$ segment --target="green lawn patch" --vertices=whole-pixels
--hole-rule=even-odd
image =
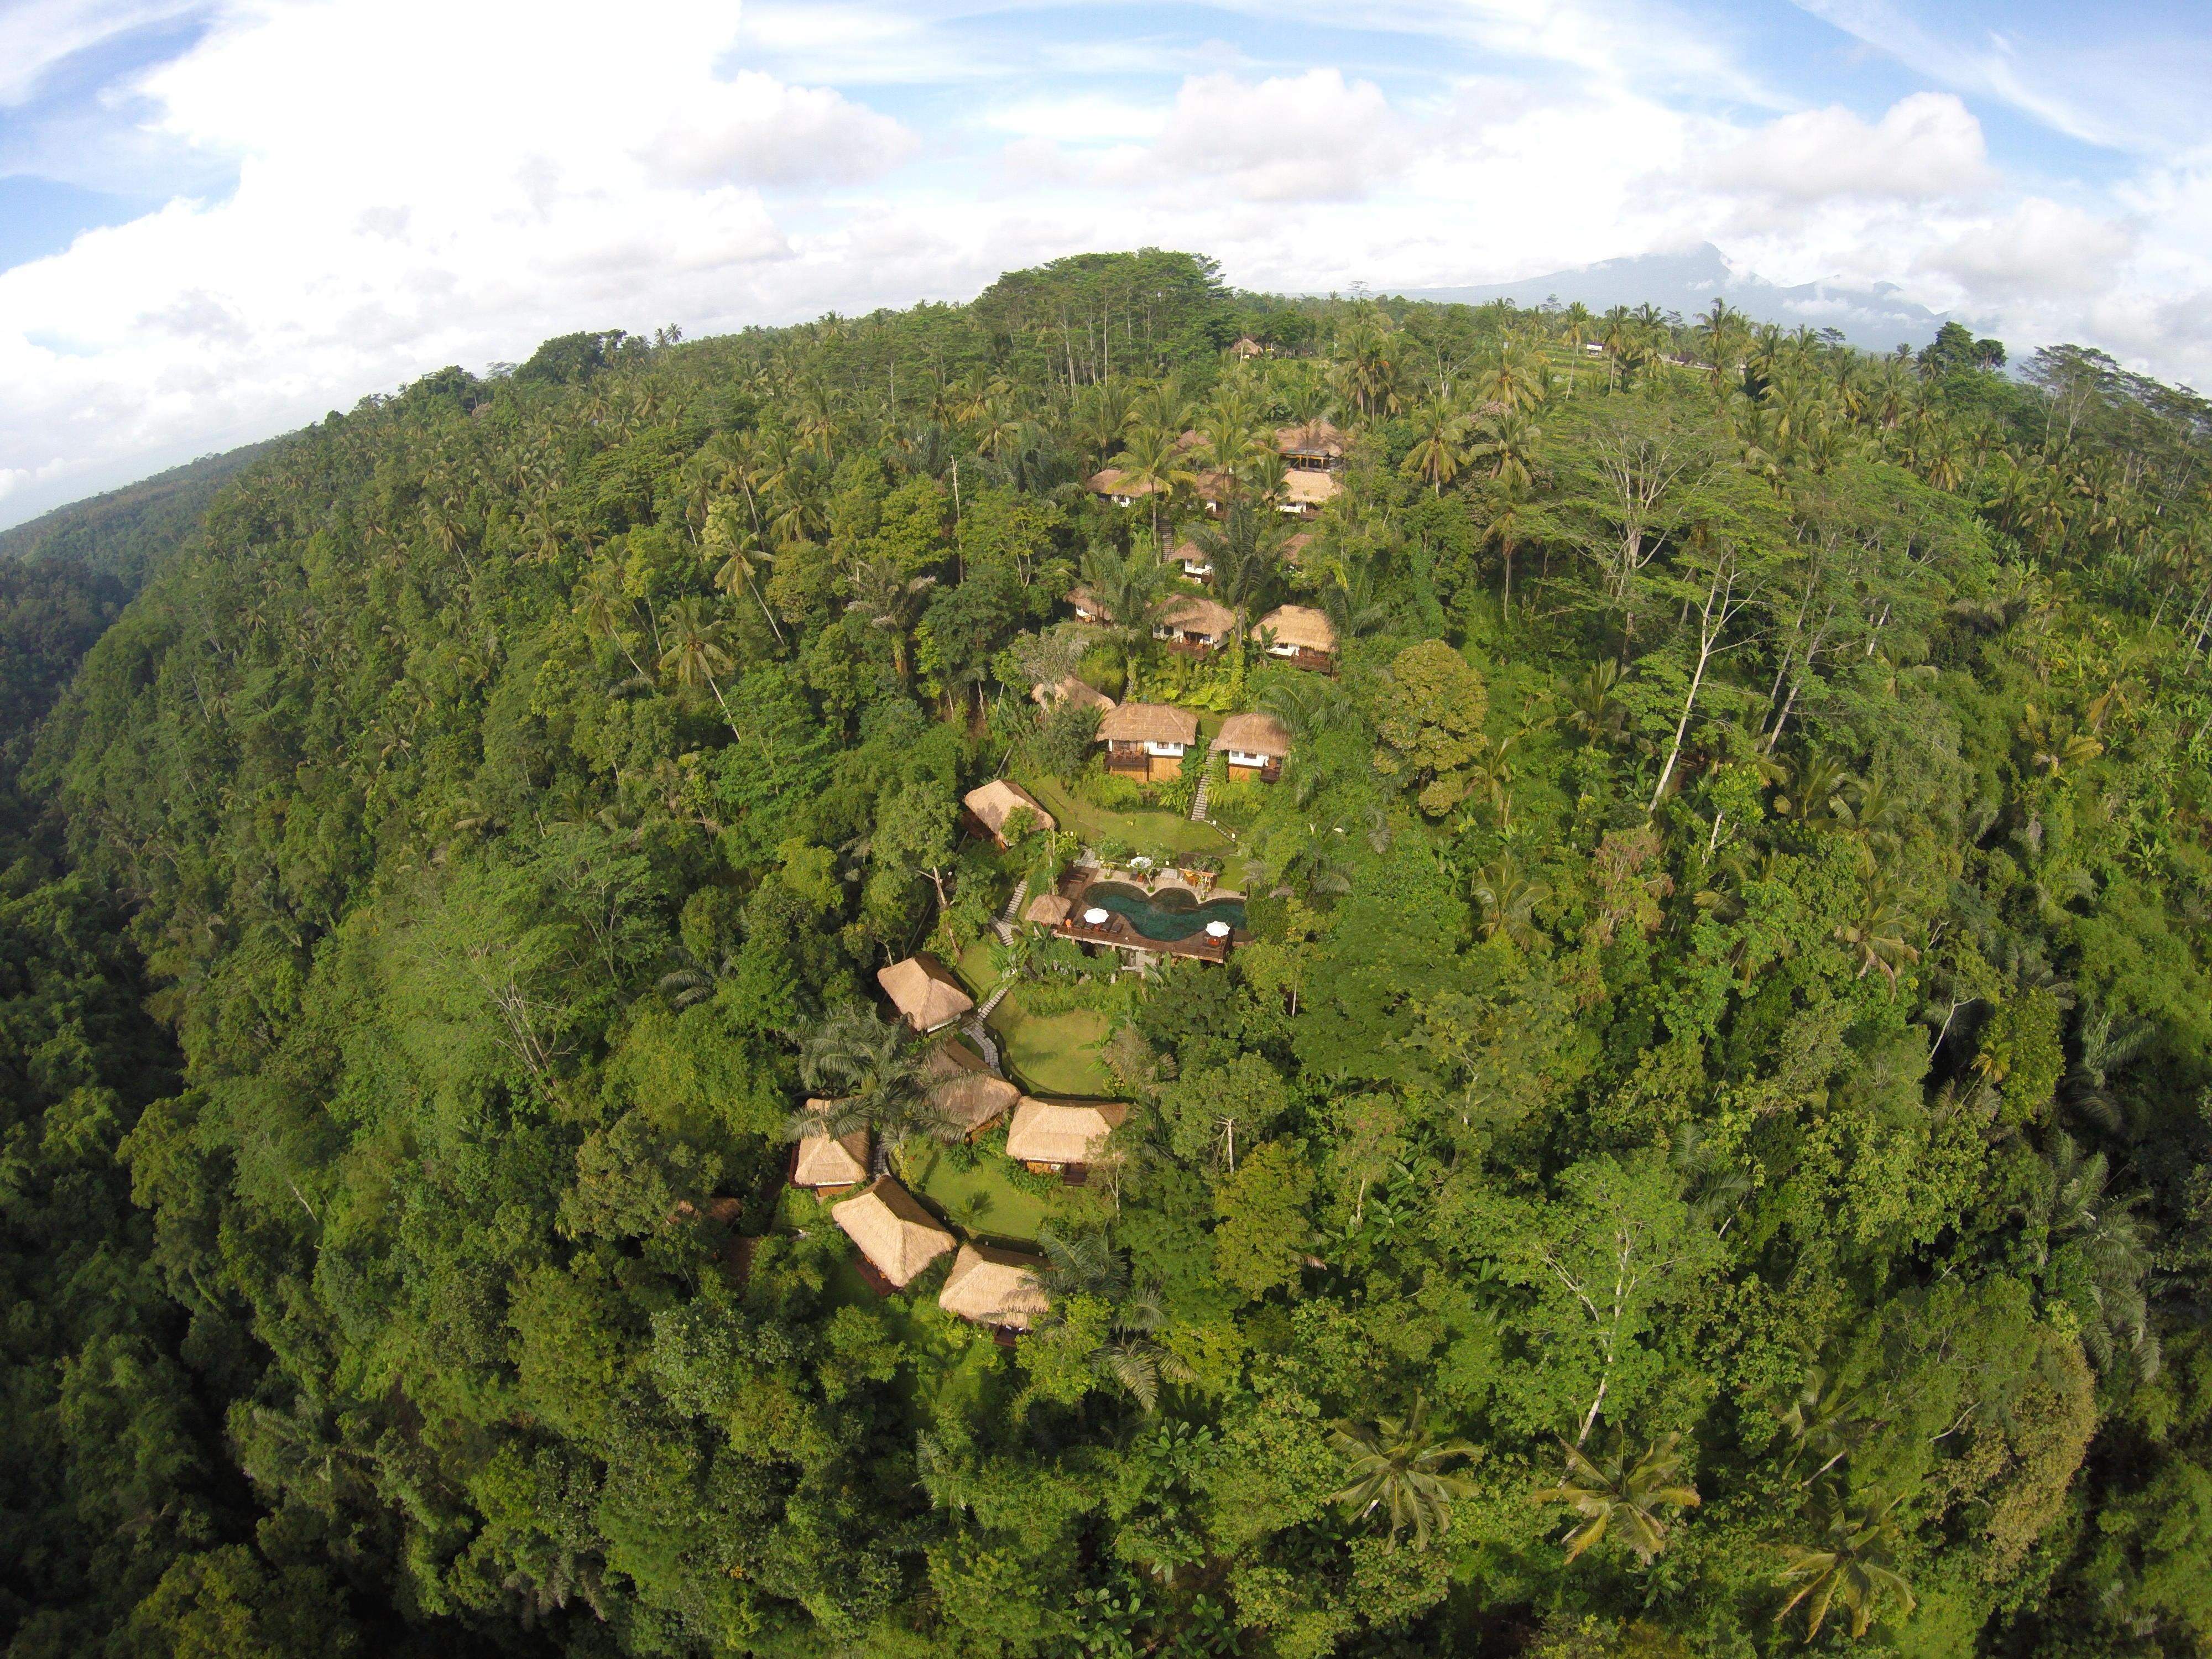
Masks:
[[[1000,1003],[988,1023],[998,1036],[1010,1078],[1040,1094],[1089,1097],[1111,1096],[1115,1082],[1095,1049],[1111,1028],[1107,1014],[1084,1008],[1042,1018],[1029,1014],[1022,1005],[1022,993],[1016,989]]]
[[[973,1170],[960,1170],[942,1149],[933,1148],[921,1153],[915,1189],[963,1234],[985,1243],[1034,1243],[1039,1228],[1050,1213],[1044,1198],[1016,1187],[1009,1178],[1010,1167],[1004,1158],[986,1154],[978,1158]]]
[[[1110,811],[1079,799],[1051,779],[1024,777],[1021,781],[1048,810],[1063,828],[1072,830],[1091,845],[1112,838],[1141,847],[1167,847],[1178,853],[1206,853],[1224,854],[1234,849],[1235,842],[1212,826],[1163,809],[1143,809],[1130,812]]]

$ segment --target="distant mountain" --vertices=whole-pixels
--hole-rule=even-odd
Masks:
[[[1931,340],[1948,316],[1904,299],[1894,283],[1860,290],[1823,282],[1784,287],[1732,268],[1718,248],[1707,242],[1691,252],[1627,257],[1491,286],[1385,289],[1410,300],[1477,304],[1504,299],[1525,307],[1580,301],[1594,311],[1649,302],[1687,316],[1707,309],[1717,295],[1759,322],[1838,328],[1851,343],[1870,350],[1887,351],[1903,343],[1917,349]]]
[[[278,439],[207,456],[121,488],[52,509],[40,516],[0,532],[0,561],[70,560],[101,574],[118,578],[133,592],[151,568],[189,535],[220,484],[283,440]]]

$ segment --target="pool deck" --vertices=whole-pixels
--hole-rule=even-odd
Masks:
[[[1109,880],[1139,888],[1149,896],[1167,890],[1180,890],[1199,899],[1200,891],[1171,873],[1162,872],[1148,881],[1130,872],[1109,875],[1091,866],[1079,866],[1061,880],[1060,892],[1072,902],[1070,915],[1053,928],[1054,934],[1086,944],[1218,963],[1225,963],[1232,945],[1249,942],[1249,933],[1239,929],[1225,939],[1215,939],[1200,931],[1176,940],[1156,939],[1139,932],[1124,915],[1111,912],[1106,923],[1093,925],[1082,920],[1081,894],[1096,880]],[[1242,900],[1245,895],[1233,890],[1212,890],[1204,896],[1205,902],[1223,899]]]

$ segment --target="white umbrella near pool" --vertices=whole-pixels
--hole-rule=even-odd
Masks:
[[[1206,922],[1205,931],[1208,936],[1217,939],[1227,939],[1232,931],[1231,926],[1225,922],[1218,920]]]
[[[1106,925],[1110,915],[1105,908],[1098,907],[1091,907],[1084,911],[1083,919],[1087,925],[1097,927]]]

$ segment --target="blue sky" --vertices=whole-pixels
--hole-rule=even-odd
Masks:
[[[1595,0],[1096,5],[860,0],[804,4],[639,0],[620,9],[534,0],[0,0],[0,524],[195,453],[275,432],[441,364],[516,359],[545,334],[585,326],[720,328],[972,294],[1000,269],[1085,248],[1161,244],[1211,252],[1239,284],[1304,289],[1465,285],[1713,241],[1738,269],[1780,282],[1887,283],[2027,348],[2075,338],[2175,379],[2212,379],[2212,15],[2203,5],[1904,4],[1879,0],[1622,4]]]

